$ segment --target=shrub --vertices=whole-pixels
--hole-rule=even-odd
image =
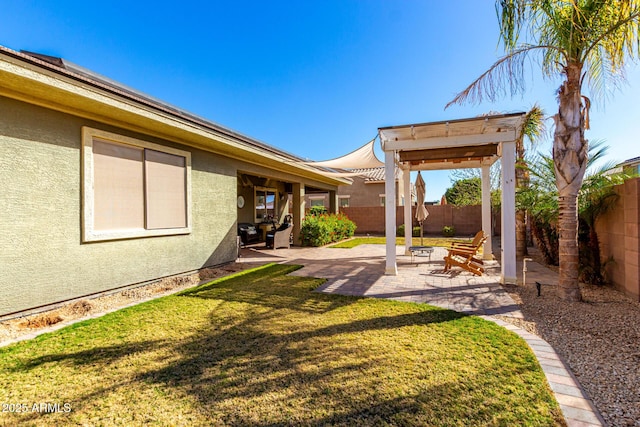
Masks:
[[[344,214],[321,214],[319,215],[307,215],[302,222],[300,239],[303,246],[321,246],[348,238],[353,236],[357,225]]]
[[[309,215],[314,216],[319,216],[325,214],[327,214],[327,209],[323,206],[313,206],[315,207],[311,207],[309,211]]]
[[[405,225],[403,224],[397,228],[396,235],[398,237],[404,237]],[[415,237],[420,237],[420,228],[419,226],[417,227],[413,227],[412,232],[412,236]]]
[[[453,237],[455,234],[455,227],[453,226],[444,226],[442,230],[442,235],[445,237]]]

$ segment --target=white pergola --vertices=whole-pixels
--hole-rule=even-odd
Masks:
[[[410,200],[410,170],[442,170],[464,168],[480,168],[482,172],[482,228],[488,236],[491,230],[490,191],[489,167],[500,158],[502,171],[501,176],[502,201],[501,220],[502,227],[501,238],[501,280],[503,284],[516,283],[515,216],[515,143],[520,134],[525,112],[511,114],[484,116],[466,119],[378,128],[385,159],[385,186],[386,200],[396,200],[394,180],[396,167],[403,170],[403,191],[406,200]],[[396,222],[396,208],[394,203],[386,203],[385,208],[386,250],[385,274],[397,275],[395,238]],[[411,243],[412,221],[411,205],[405,202],[404,213],[405,237],[405,253],[408,254]],[[487,239],[484,248],[484,257],[490,259],[492,252],[491,239]]]

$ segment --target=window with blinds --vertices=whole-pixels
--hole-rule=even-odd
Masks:
[[[83,128],[83,169],[84,173],[83,188],[83,241],[94,241],[190,233],[190,153],[94,129]]]

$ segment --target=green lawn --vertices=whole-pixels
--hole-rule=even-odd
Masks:
[[[355,237],[357,238],[350,239],[331,246],[333,248],[351,248],[363,244],[386,244],[385,237]],[[424,237],[422,240],[422,245],[427,246],[432,246],[449,247],[452,242],[471,242],[473,239],[463,238],[428,237]],[[416,246],[421,245],[421,237],[412,237],[412,246]],[[396,237],[396,245],[403,246],[405,243],[405,237]]]
[[[413,426],[525,425],[536,426],[563,425],[561,414],[533,354],[518,336],[482,319],[424,305],[381,300],[328,295],[312,292],[323,280],[287,276],[296,266],[272,265],[136,306],[0,349],[0,402],[26,405],[30,411],[23,413],[0,412],[0,425],[218,425],[266,426],[283,425],[398,425]],[[33,403],[59,404],[62,412],[45,414],[31,411]]]

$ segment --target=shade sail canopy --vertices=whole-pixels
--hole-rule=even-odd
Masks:
[[[340,157],[329,160],[316,162],[304,162],[307,164],[313,166],[344,170],[373,168],[384,167],[384,164],[375,156],[374,147],[375,138],[363,146],[350,153]],[[339,175],[342,176],[353,176],[360,175],[360,173],[356,173],[355,175]],[[344,172],[348,174],[353,172]]]

